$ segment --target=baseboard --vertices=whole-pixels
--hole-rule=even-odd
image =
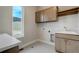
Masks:
[[[27,43],[23,45],[20,49],[21,49],[30,45],[38,41],[39,40],[34,40],[32,41]]]
[[[51,45],[55,45],[55,43],[48,42],[44,40],[38,40],[38,41]]]
[[[30,45],[36,42],[41,42],[51,45],[56,45],[53,43],[49,42],[39,39],[35,40],[34,40],[23,45],[20,49],[21,49]]]

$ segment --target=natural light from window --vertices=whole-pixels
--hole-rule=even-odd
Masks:
[[[13,21],[12,23],[13,27],[12,25],[13,30],[12,28],[13,36],[19,37],[20,36],[24,36],[24,26],[23,13],[23,8],[20,6],[13,6],[12,9]]]

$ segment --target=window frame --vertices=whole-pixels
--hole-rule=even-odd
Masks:
[[[14,24],[13,26],[13,7],[15,6],[12,6],[12,36],[18,38],[24,37],[24,10],[23,6],[21,6],[22,10],[22,16],[21,21],[22,27],[21,28],[22,34],[14,34],[13,31],[14,31],[13,28]]]

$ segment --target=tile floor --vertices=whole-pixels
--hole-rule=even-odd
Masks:
[[[40,42],[37,42],[25,48],[23,48],[25,49],[19,52],[21,53],[56,53],[55,48],[54,46],[50,45]]]

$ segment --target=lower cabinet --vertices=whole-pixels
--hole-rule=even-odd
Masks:
[[[58,52],[65,52],[65,44],[64,39],[58,38],[56,38],[55,41],[55,50]]]
[[[68,40],[67,44],[66,45],[66,52],[71,53],[79,53],[79,41],[74,40],[76,41],[72,40]]]
[[[60,38],[55,38],[55,49],[57,52],[70,53],[79,53],[79,40],[78,39],[76,40],[77,39],[72,39]]]

